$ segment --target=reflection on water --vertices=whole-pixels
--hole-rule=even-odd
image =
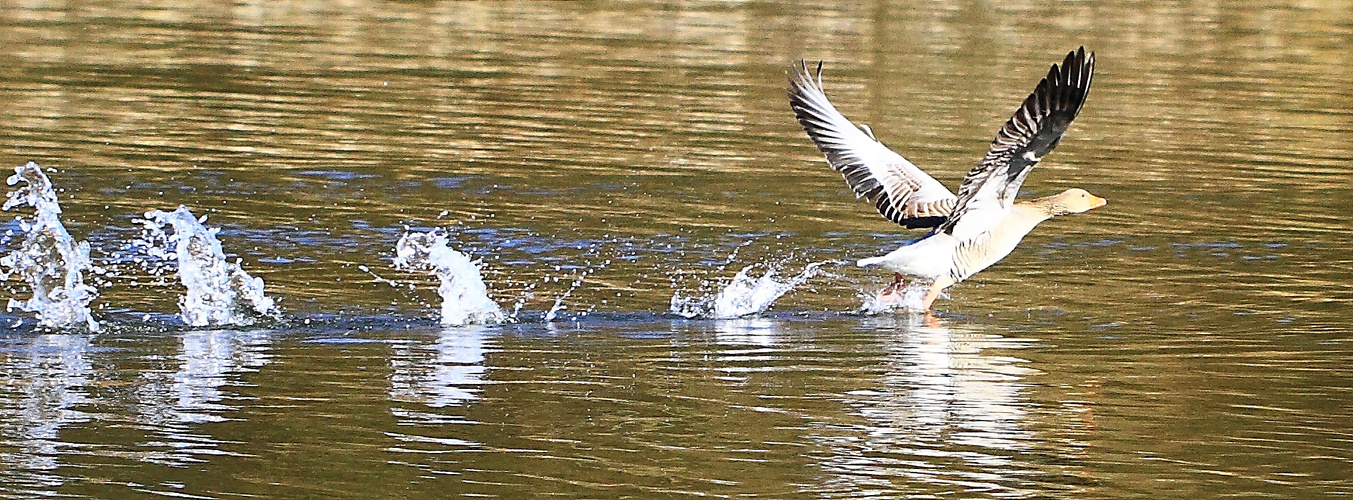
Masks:
[[[1198,345],[1198,339],[1136,330],[1141,347],[1125,347],[1124,328],[1099,337],[1057,330],[1021,335],[1000,324],[900,316],[792,316],[713,321],[600,318],[594,323],[481,326],[427,330],[305,333],[208,331],[128,337],[56,335],[5,337],[0,372],[7,374],[0,411],[6,494],[73,484],[92,467],[161,467],[197,485],[216,467],[247,467],[285,457],[284,449],[325,457],[325,466],[362,468],[382,477],[406,477],[414,491],[443,491],[447,484],[429,477],[457,478],[455,490],[490,495],[524,490],[548,491],[583,474],[593,479],[574,493],[596,497],[618,483],[636,494],[658,494],[677,484],[679,490],[854,497],[861,493],[933,495],[949,491],[998,496],[1130,491],[1141,475],[1190,477],[1194,474],[1227,469],[1244,478],[1277,477],[1241,458],[1270,447],[1268,467],[1331,478],[1321,461],[1335,462],[1340,371],[1323,381],[1305,366],[1314,342]],[[1172,468],[1133,456],[1182,457],[1172,443],[1200,440],[1200,424],[1253,446],[1198,442],[1216,453],[1193,459],[1191,469]],[[263,474],[269,482],[289,483],[302,471],[278,467]],[[214,480],[216,491],[257,492],[247,482]],[[113,486],[85,487],[92,496],[121,491]],[[1180,493],[1204,491],[1206,483],[1184,482]],[[1291,391],[1322,395],[1313,407]],[[354,475],[343,483],[355,488],[372,487]],[[357,448],[337,455],[323,452],[346,443]],[[1157,438],[1142,444],[1137,424]],[[1302,458],[1323,449],[1330,459]],[[1313,428],[1292,436],[1289,430],[1302,424]],[[1268,385],[1286,396],[1262,393]]]
[[[488,369],[485,355],[492,350],[486,344],[493,333],[486,326],[475,326],[442,329],[433,339],[420,338],[394,343],[390,357],[391,369],[389,384],[390,412],[399,420],[400,429],[386,433],[393,442],[385,451],[411,458],[396,458],[394,462],[421,468],[434,467],[421,464],[419,456],[436,456],[446,453],[482,449],[483,443],[446,435],[431,429],[427,432],[418,432],[421,428],[477,424],[462,413],[448,413],[443,408],[470,405],[479,399]]]
[[[14,470],[5,471],[23,484],[47,477],[37,471],[57,471],[85,453],[171,465],[201,462],[209,456],[229,454],[217,439],[199,429],[202,424],[226,421],[235,397],[227,388],[238,383],[239,374],[257,370],[268,362],[266,334],[219,331],[201,331],[182,334],[176,352],[153,353],[143,358],[152,364],[123,380],[117,367],[107,365],[117,351],[92,346],[91,337],[76,335],[41,335],[26,339],[6,338],[0,368],[9,381],[4,388],[6,405],[0,408],[0,435],[5,436],[4,459]],[[130,418],[134,428],[144,429],[145,439],[133,444],[87,445],[69,437],[80,427]]]
[[[776,342],[780,327],[775,320],[764,318],[744,318],[717,321],[715,325],[716,339],[720,344],[729,345],[770,346]]]
[[[267,352],[269,336],[263,332],[200,331],[183,333],[180,338],[180,348],[168,366],[174,371],[144,371],[137,382],[131,404],[139,422],[153,430],[150,440],[139,445],[154,450],[140,455],[139,459],[169,465],[181,465],[204,462],[207,456],[232,454],[221,448],[222,440],[202,431],[200,425],[227,421],[231,412],[237,409],[238,396],[230,391],[231,386],[238,386],[241,374],[254,372],[267,364],[270,357]]]
[[[177,358],[179,364],[178,371],[174,373],[168,395],[173,396],[170,407],[172,419],[180,423],[190,424],[222,421],[226,418],[221,414],[237,408],[222,402],[229,396],[221,390],[232,382],[231,377],[238,377],[241,373],[256,371],[267,363],[269,357],[266,352],[268,335],[264,333],[245,333],[229,331],[207,331],[203,332],[189,332],[182,335],[182,349]],[[146,410],[151,411],[165,406],[155,404],[148,393]]]
[[[7,339],[3,351],[3,367],[0,371],[6,374],[5,403],[0,409],[0,435],[5,436],[5,448],[3,461],[31,474],[57,468],[59,454],[71,451],[71,444],[60,439],[60,432],[64,426],[87,421],[92,417],[78,408],[88,403],[87,387],[93,368],[87,358],[89,345],[88,337],[72,335],[42,335],[27,339]],[[20,479],[30,480],[43,477],[39,474]]]
[[[416,402],[434,408],[472,403],[476,400],[488,368],[485,363],[486,341],[491,332],[486,327],[464,327],[444,329],[431,344],[395,344],[391,354],[390,398],[395,401]]]
[[[1034,435],[1027,427],[1028,402],[1023,394],[1026,377],[1037,372],[1025,360],[993,353],[1028,347],[1027,340],[1008,338],[963,327],[923,326],[903,320],[875,318],[879,326],[897,328],[895,335],[884,339],[888,366],[880,387],[845,392],[845,404],[867,422],[851,429],[851,434],[822,437],[831,454],[823,458],[823,468],[832,474],[823,487],[832,491],[867,491],[889,486],[896,480],[916,481],[924,490],[937,491],[955,487],[1001,496],[1026,496],[1035,493],[1020,483],[1039,471],[1021,455],[1031,448]]]

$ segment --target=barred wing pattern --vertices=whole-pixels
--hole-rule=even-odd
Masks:
[[[998,133],[981,163],[966,175],[959,189],[957,206],[938,230],[962,239],[968,239],[979,235],[1001,221],[1010,211],[1019,188],[1028,174],[1043,156],[1053,150],[1084,104],[1092,79],[1095,61],[1093,52],[1087,56],[1083,47],[1067,55],[1061,66],[1054,64],[1047,75]]]
[[[821,81],[822,63],[818,63],[815,75],[810,74],[807,62],[799,61],[789,74],[789,100],[799,122],[834,169],[841,173],[857,197],[869,200],[884,217],[907,228],[934,227],[943,223],[959,201],[948,189],[904,158],[877,141],[869,130],[858,127],[841,114],[827,99]]]

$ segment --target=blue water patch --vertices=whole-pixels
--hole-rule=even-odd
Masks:
[[[477,178],[476,176],[462,176],[458,177],[439,177],[428,179],[432,184],[438,188],[445,189],[460,189],[468,181]]]
[[[315,177],[319,177],[332,180],[347,181],[366,178],[373,178],[377,175],[361,173],[335,170],[304,170],[304,171],[295,172],[299,175]]]

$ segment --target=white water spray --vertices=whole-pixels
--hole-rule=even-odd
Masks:
[[[177,260],[179,278],[187,290],[179,302],[182,320],[191,326],[227,325],[251,325],[263,318],[276,318],[281,315],[273,299],[265,296],[263,280],[251,276],[240,267],[239,262],[227,263],[220,241],[215,236],[220,228],[207,228],[202,225],[206,217],[199,220],[185,207],[181,206],[173,212],[154,210],[145,213],[143,241],[150,256],[165,260]],[[163,230],[165,225],[173,226],[174,233],[168,236]],[[165,249],[169,245],[173,246],[172,252]]]
[[[88,304],[98,296],[96,288],[84,283],[82,270],[94,270],[89,255],[90,248],[87,242],[74,240],[59,219],[61,211],[55,190],[37,163],[29,162],[25,166],[15,167],[15,174],[7,178],[7,184],[13,186],[22,181],[27,184],[10,192],[2,209],[6,211],[20,205],[28,205],[36,209],[32,222],[17,217],[21,229],[25,232],[25,239],[18,249],[0,259],[0,278],[8,280],[11,275],[18,274],[28,283],[34,293],[28,301],[8,300],[8,310],[18,309],[36,313],[40,325],[53,328],[66,328],[84,324],[90,331],[99,331],[99,324],[93,319]]]
[[[915,312],[925,312],[922,308],[925,296],[932,282],[924,279],[912,279],[903,289],[889,291],[889,287],[874,291],[863,291],[858,295],[862,300],[862,305],[859,313],[867,315],[875,315],[899,310]]]
[[[487,290],[478,267],[468,256],[450,248],[445,235],[438,230],[422,233],[406,233],[396,244],[396,256],[393,264],[396,269],[415,271],[428,271],[440,280],[438,292],[442,299],[441,323],[445,325],[496,324],[506,321],[507,317],[498,304],[487,296]]]
[[[785,279],[777,278],[777,266],[769,266],[764,274],[757,278],[751,277],[750,272],[757,264],[749,265],[740,270],[730,282],[712,296],[696,297],[683,297],[679,291],[672,296],[670,312],[688,318],[700,317],[718,319],[737,318],[757,314],[765,311],[780,297],[817,275],[821,266],[837,261],[824,261],[807,265],[799,274]]]
[[[573,280],[571,285],[564,293],[557,297],[554,303],[544,316],[543,321],[547,323],[554,321],[560,312],[568,309],[567,305],[563,303],[574,291],[581,287],[590,271],[581,271]]]

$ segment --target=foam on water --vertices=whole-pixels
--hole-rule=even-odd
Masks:
[[[913,279],[906,287],[888,294],[888,287],[872,291],[863,291],[859,294],[863,302],[859,313],[867,315],[874,315],[891,312],[898,310],[914,312],[925,312],[922,308],[925,296],[932,282],[922,279]]]
[[[396,244],[396,256],[393,264],[396,269],[416,271],[427,271],[441,280],[438,292],[442,299],[441,314],[441,323],[445,325],[490,324],[501,323],[509,319],[499,305],[489,298],[478,265],[467,256],[449,247],[445,233],[438,231],[404,234]]]
[[[83,281],[83,270],[99,271],[92,265],[89,255],[90,248],[87,242],[74,240],[59,219],[61,211],[56,193],[50,181],[36,162],[28,162],[25,166],[15,167],[15,174],[7,178],[7,184],[13,186],[22,181],[26,184],[8,193],[8,198],[2,209],[6,211],[21,205],[28,205],[36,210],[32,221],[17,217],[20,227],[25,233],[24,241],[17,249],[0,259],[0,278],[8,280],[11,275],[19,274],[33,290],[33,296],[26,301],[9,300],[7,310],[17,309],[35,313],[40,325],[53,328],[66,328],[84,326],[91,331],[99,331],[99,324],[92,316],[88,306],[98,295],[97,290]]]
[[[163,260],[176,260],[177,273],[187,292],[179,301],[182,320],[192,326],[227,325],[251,325],[263,318],[279,318],[280,312],[273,299],[264,295],[264,280],[251,276],[241,268],[238,261],[234,263],[227,262],[221,243],[215,236],[220,228],[208,228],[202,225],[206,217],[199,220],[185,207],[181,206],[173,212],[154,210],[144,213],[142,243],[150,256]],[[175,231],[170,236],[163,231],[167,224]]]
[[[671,299],[670,312],[688,318],[704,318],[723,319],[744,317],[764,312],[778,299],[790,291],[817,275],[822,265],[834,263],[838,261],[824,261],[809,264],[799,274],[783,279],[777,277],[778,265],[770,265],[760,277],[752,277],[750,272],[760,264],[749,265],[740,270],[731,281],[722,287],[718,292],[711,295],[695,296],[684,296],[678,290]]]

